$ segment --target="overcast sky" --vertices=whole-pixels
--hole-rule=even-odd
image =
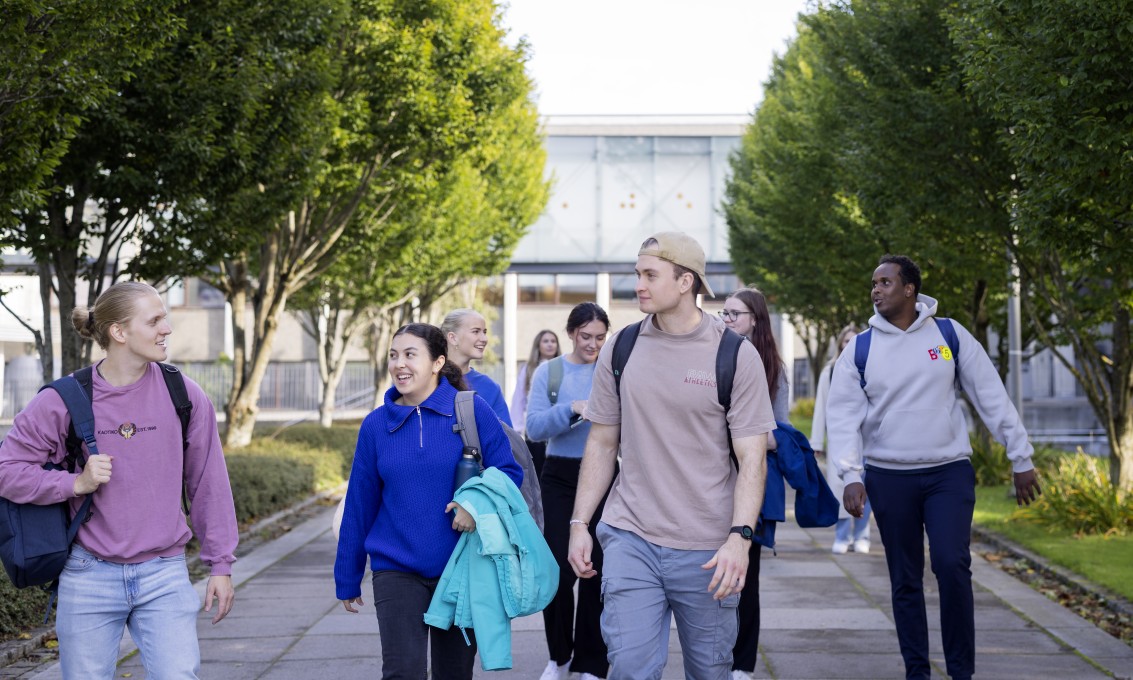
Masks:
[[[795,35],[796,15],[806,9],[806,0],[505,0],[504,23],[512,43],[525,35],[533,50],[528,72],[535,78],[540,112],[545,115],[582,114],[751,114],[760,100],[762,84],[769,75],[773,54],[783,54],[788,41]]]

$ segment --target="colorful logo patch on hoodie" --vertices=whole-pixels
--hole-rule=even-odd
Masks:
[[[929,358],[934,361],[938,359],[942,359],[946,361],[951,361],[953,357],[951,349],[946,345],[941,345],[928,349]]]
[[[137,426],[133,423],[122,423],[117,430],[117,433],[125,439],[129,439],[137,433]]]

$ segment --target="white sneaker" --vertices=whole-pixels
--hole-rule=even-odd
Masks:
[[[859,539],[853,543],[854,553],[868,554],[870,551],[870,541],[866,539]]]
[[[569,662],[559,665],[551,659],[540,677],[540,680],[566,680],[569,674]]]
[[[847,553],[850,546],[850,543],[847,541],[840,541],[836,540],[833,544],[832,549],[833,554],[843,554]]]
[[[731,674],[731,680],[755,680],[754,672],[749,672],[738,670],[733,670]]]

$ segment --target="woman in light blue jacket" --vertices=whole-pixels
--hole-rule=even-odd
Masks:
[[[578,673],[580,680],[605,678],[608,670],[607,649],[601,635],[600,579],[585,579],[580,582],[576,617],[573,587],[577,578],[567,560],[570,525],[582,456],[590,425],[583,417],[591,388],[595,363],[609,331],[608,315],[600,306],[591,301],[574,306],[568,317],[566,331],[573,344],[573,352],[540,365],[534,375],[527,405],[526,432],[530,438],[548,440],[545,460],[541,478],[546,539],[559,565],[559,587],[557,595],[543,612],[550,660],[540,680],[563,680],[571,672]],[[592,556],[596,570],[601,571],[602,553],[596,537]],[[600,505],[590,525],[592,535],[601,511]]]

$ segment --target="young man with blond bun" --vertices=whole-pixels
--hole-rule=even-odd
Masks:
[[[609,340],[599,354],[585,416],[593,424],[586,444],[570,530],[569,563],[580,578],[595,576],[589,523],[600,521],[595,531],[604,555],[602,633],[608,647],[611,680],[660,677],[667,659],[670,619],[675,613],[686,676],[706,680],[727,680],[737,631],[736,609],[744,582],[752,532],[764,495],[767,435],[775,426],[763,365],[751,343],[740,344],[729,411],[719,403],[716,387],[716,356],[725,324],[697,307],[697,294],[714,295],[706,280],[704,251],[694,239],[678,231],[652,235],[640,248],[636,265],[638,306],[646,315],[617,387],[611,362],[617,338]],[[593,514],[608,488],[609,496],[600,519]],[[736,452],[738,471],[730,459],[729,442]],[[613,479],[618,454],[622,457],[620,473]]]

